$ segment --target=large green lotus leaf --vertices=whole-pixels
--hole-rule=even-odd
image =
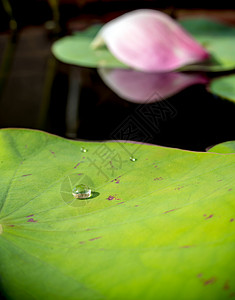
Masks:
[[[150,145],[144,145],[133,143],[72,141],[37,131],[9,129],[0,130],[0,203],[1,207],[0,216],[1,231],[0,238],[0,267],[2,292],[9,299],[163,299],[230,299],[235,294],[235,204],[234,200],[235,154],[224,154],[193,152]],[[92,197],[84,200],[72,198],[72,187],[79,183],[84,183],[92,187]],[[137,160],[129,159],[130,154]]]
[[[211,55],[211,58],[208,62],[204,63],[187,66],[180,70],[194,70],[217,71],[231,70],[231,69],[235,68],[235,28],[204,18],[188,18],[190,19],[181,20],[180,23],[184,28],[208,50]],[[116,59],[109,51],[106,47],[94,50],[89,46],[98,31],[101,27],[101,25],[93,25],[85,31],[78,32],[73,35],[64,37],[60,39],[53,44],[52,51],[56,58],[66,63],[89,67],[98,67],[103,66],[113,68],[128,68],[128,67]]]
[[[211,59],[206,63],[200,64],[196,64],[192,66],[185,67],[184,69],[193,70],[218,71],[222,71],[231,70],[235,68],[235,27],[228,26],[224,23],[217,22],[211,19],[203,18],[189,18],[180,20],[180,24],[200,43],[206,48],[211,55]]]
[[[228,100],[233,100],[231,101],[235,102],[235,75],[226,75],[228,76],[223,76],[213,79],[210,83],[208,87],[209,91],[212,93]]]
[[[221,153],[227,154],[230,153],[235,153],[235,141],[230,141],[222,143],[221,143],[212,147],[208,149],[208,152]]]

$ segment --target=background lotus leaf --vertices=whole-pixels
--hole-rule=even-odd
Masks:
[[[0,207],[0,253],[1,261],[0,268],[2,293],[9,299],[176,299],[230,299],[235,294],[235,205],[234,201],[235,155],[204,152],[194,152],[151,145],[144,145],[133,143],[72,141],[38,131],[28,130],[5,129],[0,131]],[[71,192],[74,185],[84,182],[92,188],[92,198],[85,200],[75,200]],[[130,160],[130,156],[138,160]]]
[[[235,75],[232,74],[232,75],[223,76],[213,79],[210,83],[208,88],[210,92],[219,96],[225,99],[235,102]]]
[[[232,27],[224,23],[207,18],[188,18],[183,20],[180,20],[180,24],[200,43],[206,48],[211,55],[211,59],[207,63],[199,64],[193,66],[185,67],[191,70],[195,70],[216,71],[224,71],[231,70],[235,68],[235,27]]]
[[[187,18],[189,19],[180,20],[180,24],[197,40],[208,50],[211,55],[211,58],[208,62],[187,66],[180,69],[184,70],[194,70],[217,71],[221,71],[230,70],[235,68],[235,28],[206,18]],[[98,31],[101,27],[101,25],[93,25],[85,31],[78,32],[71,36],[67,36],[60,39],[53,44],[52,51],[56,58],[66,63],[89,67],[129,68],[125,65],[124,65],[113,56],[106,47],[94,50],[89,46]]]
[[[99,25],[93,25],[86,30],[79,32],[74,33],[74,35],[64,37],[55,42],[52,47],[52,51],[56,58],[60,60],[65,63],[88,67],[99,67],[103,66],[113,68],[129,68],[126,66],[112,55],[106,47],[95,50],[90,47],[91,43],[99,29],[103,26]]]

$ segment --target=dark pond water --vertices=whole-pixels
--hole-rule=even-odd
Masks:
[[[99,75],[96,69],[80,68],[63,66],[56,76],[53,84],[50,107],[47,118],[45,130],[66,137],[93,140],[131,140],[150,143],[172,147],[199,151],[203,151],[209,146],[222,142],[235,139],[234,124],[235,108],[234,104],[209,93],[204,85],[198,84],[185,88],[178,93],[168,98],[160,97],[163,99],[149,104],[149,99],[155,95],[150,95],[140,103],[135,103],[125,100],[106,85]],[[127,76],[124,80],[128,80]],[[158,90],[156,86],[156,94]]]

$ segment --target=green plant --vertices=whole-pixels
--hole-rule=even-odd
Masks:
[[[231,142],[224,149],[222,145],[209,149],[221,153],[195,152],[149,145],[130,143],[107,142],[100,143],[68,140],[39,131],[27,130],[5,129],[0,131],[0,162],[1,166],[0,181],[0,252],[1,262],[0,267],[2,291],[7,298],[14,299],[176,299],[230,299],[235,293],[234,251],[235,239],[234,174],[235,154],[227,152],[233,152],[235,142]],[[78,184],[85,184],[92,188],[92,197],[84,200],[73,198],[72,189]]]

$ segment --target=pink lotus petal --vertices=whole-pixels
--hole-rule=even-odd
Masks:
[[[195,41],[191,35],[184,30],[179,24],[166,14],[159,11],[147,9],[139,9],[125,14],[105,24],[98,33],[92,44],[93,49],[106,44],[111,53],[122,62],[136,69],[148,72],[162,72],[174,70],[185,65],[195,63],[206,59],[210,56],[203,47]]]
[[[199,73],[181,73],[177,72],[161,73],[147,73],[133,70],[100,68],[98,71],[99,74],[107,86],[116,93],[120,97],[131,102],[138,103],[150,103],[162,100],[167,98],[176,94],[187,87],[196,84],[205,84],[208,82],[207,78],[203,75]]]

